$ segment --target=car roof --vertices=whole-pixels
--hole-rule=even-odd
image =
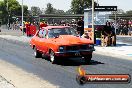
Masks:
[[[47,29],[59,28],[62,28],[71,27],[69,26],[47,26],[42,28]]]

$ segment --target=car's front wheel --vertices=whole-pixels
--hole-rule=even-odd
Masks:
[[[51,50],[50,53],[50,60],[52,64],[56,63],[56,57],[54,51]]]
[[[86,64],[89,64],[90,63],[92,58],[92,54],[88,54],[87,56],[83,56],[83,58]]]
[[[91,58],[89,57],[84,57],[85,62],[86,64],[90,64],[91,60]]]
[[[38,51],[36,47],[34,47],[34,54],[35,58],[39,58],[41,55],[39,51]]]
[[[91,54],[87,56],[84,56],[84,60],[86,64],[90,64],[92,58],[92,54]]]

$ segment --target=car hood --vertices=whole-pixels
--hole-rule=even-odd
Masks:
[[[90,39],[82,38],[71,35],[61,35],[57,38],[54,38],[50,39],[51,42],[58,45],[69,45],[82,44],[92,44],[92,41]]]

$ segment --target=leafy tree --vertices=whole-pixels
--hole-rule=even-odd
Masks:
[[[31,13],[30,14],[34,16],[42,14],[42,12],[39,7],[33,6],[31,8]]]
[[[28,7],[27,5],[23,5],[24,11],[24,15],[27,16],[29,14]]]
[[[132,10],[128,10],[130,11],[126,11],[127,16],[128,15],[132,15]]]
[[[14,15],[19,16],[21,16],[22,12],[22,7],[19,3],[18,1],[14,0],[8,0],[9,2],[9,13],[14,16]],[[24,15],[27,15],[28,13],[28,6],[27,5],[23,5],[24,13]]]
[[[53,7],[51,3],[48,3],[47,6],[45,13],[46,14],[54,14],[55,12]]]
[[[125,14],[125,12],[121,9],[117,9],[116,13],[115,11],[110,12],[112,13],[110,14],[116,14],[114,13],[119,14]]]
[[[125,14],[124,10],[120,9],[117,9],[117,14]]]
[[[70,15],[68,14],[73,14],[72,10],[70,9],[66,11],[65,14]]]
[[[9,14],[14,15],[18,15],[18,11],[20,7],[21,9],[21,7],[18,1],[14,0],[8,0],[9,7],[8,10]]]
[[[65,12],[63,10],[55,9],[50,2],[49,4],[48,2],[47,7],[45,11],[45,14],[65,14]]]
[[[54,9],[54,13],[60,15],[64,14],[66,13],[62,10],[57,9],[59,10],[55,9]]]
[[[85,8],[90,8],[92,5],[92,0],[72,0],[71,4],[71,8],[74,14],[83,14]],[[95,4],[96,5],[97,5],[96,1]]]
[[[0,1],[0,9],[1,13],[0,14],[0,18],[3,22],[4,23],[5,22],[7,17],[8,17],[7,14],[7,9],[5,5],[4,1]]]
[[[12,20],[12,18],[11,20],[12,16],[21,16],[22,12],[21,10],[21,6],[17,0],[8,0],[8,9],[7,6],[7,0],[2,0],[4,1],[0,1],[0,10],[2,13],[2,15],[0,15],[2,19],[3,23],[7,23],[8,16],[10,19],[11,22]],[[25,4],[23,7],[24,7],[24,15],[27,15],[28,13],[28,8]]]

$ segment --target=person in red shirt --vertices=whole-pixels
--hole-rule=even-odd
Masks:
[[[46,22],[40,22],[40,28],[48,26]]]

